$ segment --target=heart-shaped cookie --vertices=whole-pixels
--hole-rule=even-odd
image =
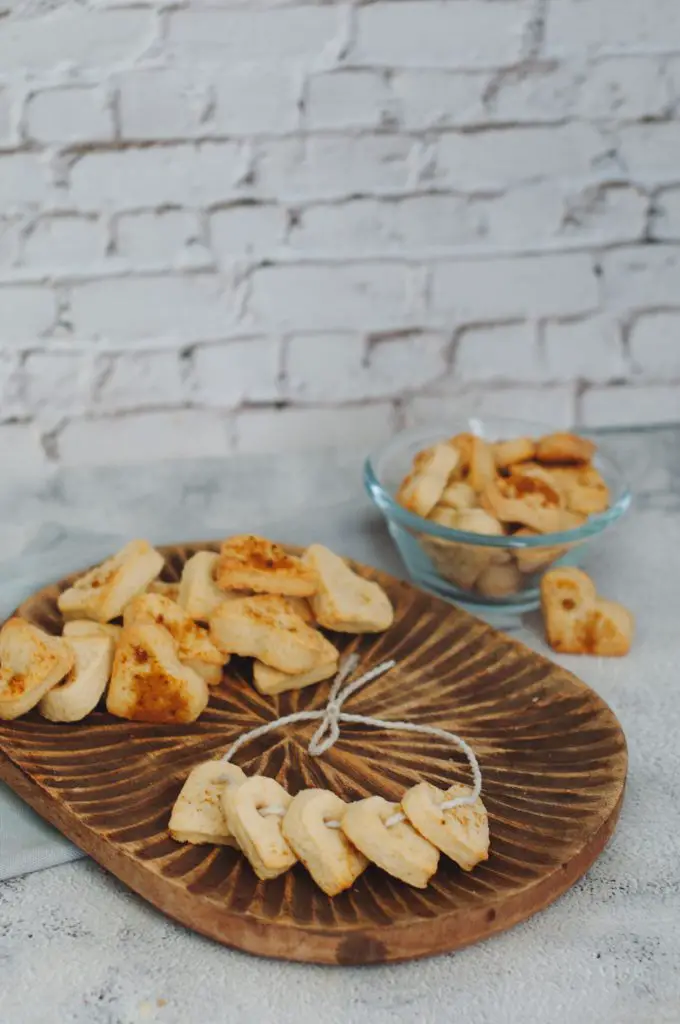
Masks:
[[[296,861],[296,856],[284,837],[281,828],[281,820],[291,802],[291,797],[275,779],[257,775],[249,778],[242,785],[226,787],[222,793],[222,807],[228,827],[259,878],[264,880],[274,878],[288,870]]]
[[[146,593],[139,596],[126,606],[123,617],[125,628],[133,624],[155,623],[164,626],[176,641],[179,660],[200,675],[211,685],[217,685],[221,680],[223,667],[230,660],[228,655],[221,652],[211,641],[207,629],[198,624],[179,604],[162,594]]]
[[[548,642],[555,650],[563,653],[590,654],[601,656],[621,656],[627,654],[630,648],[635,623],[630,612],[622,604],[598,597],[595,586],[585,572],[575,568],[559,568],[548,571],[541,580],[541,601]]]
[[[333,793],[318,789],[308,789],[300,792],[293,798],[282,821],[282,832],[294,852],[307,869],[315,882],[327,895],[333,896],[350,887],[365,868],[368,862],[365,856],[357,850],[337,825],[343,819],[347,806],[343,800]]]
[[[208,704],[209,694],[205,680],[192,669],[179,660],[176,641],[163,625],[137,622],[124,629],[116,649],[112,674],[107,696],[107,711],[119,717],[139,721],[162,723],[194,722]]]
[[[176,841],[197,844],[210,844],[239,846],[229,828],[223,811],[221,797],[225,788],[238,786],[245,782],[246,776],[238,766],[218,760],[198,764],[189,774],[173,807],[169,825],[170,834]]]
[[[110,636],[100,635],[98,636],[74,636],[67,641],[74,654],[75,664],[63,681],[52,688],[40,701],[39,710],[43,717],[56,722],[69,722],[80,721],[96,707],[105,690],[110,678],[114,652],[114,641]]]
[[[23,715],[38,704],[48,691],[64,678],[74,665],[74,651],[65,640],[51,636],[21,618],[15,617],[7,621],[0,632],[0,719],[11,720]]]
[[[125,545],[118,553],[76,580],[71,587],[63,591],[59,596],[57,604],[65,619],[74,618],[89,618],[104,623],[118,617],[133,598],[145,591],[148,585],[158,576],[164,565],[164,557],[144,540],[134,540]]]
[[[432,875],[436,872],[439,859],[439,851],[406,821],[399,821],[388,826],[387,822],[400,811],[400,805],[386,800],[379,796],[373,796],[349,805],[341,822],[342,829],[349,840],[367,858],[389,874],[418,888],[425,888]]]
[[[365,579],[354,572],[345,560],[320,544],[311,544],[305,553],[303,562],[314,570],[318,579],[318,592],[309,599],[317,622],[322,626],[335,631],[358,633],[382,632],[391,626],[394,616],[392,605],[384,590],[375,582]]]
[[[402,799],[402,808],[408,819],[421,835],[466,871],[470,871],[481,861],[488,859],[489,841],[488,815],[480,797],[472,804],[443,809],[442,804],[457,797],[468,796],[471,792],[469,787],[457,783],[443,791],[425,781],[408,790]]]

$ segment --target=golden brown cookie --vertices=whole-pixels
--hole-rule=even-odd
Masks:
[[[459,460],[459,454],[456,449],[444,444],[438,444],[417,454],[413,462],[413,469],[403,481],[396,495],[397,502],[410,511],[425,518],[438,503],[451,475],[457,467]]]
[[[323,664],[331,663],[337,656],[337,650],[320,632],[307,625],[301,617],[292,611],[283,597],[275,595],[256,595],[220,605],[210,618],[210,635],[216,647],[224,653],[255,658],[274,668],[293,676],[309,672]]]
[[[473,435],[470,445],[470,464],[468,480],[470,484],[476,492],[481,492],[487,484],[495,480],[497,475],[493,451],[490,445],[482,438]]]
[[[629,652],[634,628],[634,620],[629,611],[619,603],[599,598],[593,583],[586,573],[576,568],[556,568],[545,573],[541,581],[541,602],[548,643],[558,652],[577,654],[592,654],[600,656],[622,656]]]
[[[534,459],[536,451],[536,442],[530,438],[518,438],[510,440],[497,442],[491,446],[497,469],[504,470],[514,465]]]
[[[394,611],[388,596],[378,583],[368,580],[354,572],[344,559],[322,545],[312,544],[307,549],[302,561],[313,570],[318,580],[318,592],[310,600],[316,621],[327,629],[350,633],[369,633],[382,632],[390,627],[394,619]]]
[[[502,522],[510,524],[520,524],[542,534],[548,534],[576,529],[585,522],[586,517],[561,508],[538,507],[526,499],[505,496],[497,483],[490,483],[482,494],[482,505]]]
[[[219,558],[214,571],[216,584],[225,591],[252,591],[258,593],[306,597],[316,592],[317,580],[313,569],[303,564],[300,558],[289,554],[280,546],[264,538],[253,535],[235,535],[222,542]]]
[[[596,445],[588,439],[580,437],[571,433],[565,432],[547,435],[539,439],[536,446],[536,459],[541,462],[548,463],[586,463],[591,461],[596,451]]]
[[[179,660],[176,641],[163,625],[135,622],[123,631],[116,649],[111,680],[107,696],[107,709],[110,714],[130,720],[158,723],[183,723],[195,721],[208,704],[209,694],[207,683],[200,675]]]
[[[499,481],[499,489],[508,496],[525,500],[536,507],[559,508],[564,507],[564,498],[560,486],[547,470],[536,464],[527,463],[512,466],[507,480]]]
[[[588,515],[604,512],[610,506],[610,494],[607,484],[597,469],[589,464],[566,466],[551,466],[548,471],[562,491],[564,498],[565,506],[571,511]]]
[[[20,617],[11,617],[0,629],[0,719],[12,720],[30,711],[55,686],[68,675],[74,664],[74,652],[67,640],[49,635]]]
[[[176,643],[178,656],[181,662],[191,668],[205,679],[211,685],[217,685],[221,680],[223,666],[228,663],[230,657],[221,653],[210,639],[208,630],[195,622],[179,604],[162,594],[156,593],[146,593],[139,596],[127,605],[123,618],[125,629],[133,624],[158,624],[163,626],[169,631]]]
[[[134,597],[143,592],[162,570],[164,563],[163,557],[144,540],[134,540],[125,545],[118,553],[77,579],[72,586],[60,594],[57,603],[65,619],[87,618],[106,623],[119,616],[125,607]]]
[[[450,438],[446,443],[452,447],[458,452],[459,458],[454,475],[455,479],[460,479],[465,477],[469,473],[472,449],[472,444],[474,436],[470,433],[461,433]]]

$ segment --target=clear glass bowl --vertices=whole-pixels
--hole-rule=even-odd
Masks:
[[[585,524],[574,530],[537,536],[488,536],[445,527],[408,511],[397,503],[394,497],[403,479],[411,468],[414,455],[421,450],[459,433],[470,432],[491,441],[524,437],[536,437],[553,432],[555,428],[521,420],[492,417],[471,417],[417,427],[400,433],[365,461],[364,482],[367,492],[385,517],[389,531],[414,582],[439,596],[490,614],[502,612],[518,614],[535,609],[540,603],[540,576],[549,568],[559,564],[581,565],[589,542],[615,522],[630,506],[631,494],[620,469],[599,440],[594,464],[603,476],[610,490],[610,507],[603,513],[591,515]],[[483,571],[495,566],[500,571]],[[477,582],[480,578],[484,581],[480,590]]]

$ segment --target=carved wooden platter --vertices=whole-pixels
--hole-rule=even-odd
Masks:
[[[261,697],[250,684],[248,666],[234,658],[206,711],[194,725],[162,726],[118,720],[99,710],[74,725],[52,725],[35,712],[13,723],[0,722],[0,777],[42,816],[141,896],[183,924],[225,944],[254,954],[307,962],[353,964],[402,960],[453,950],[504,930],[540,910],[569,888],[591,865],[613,832],[622,801],[627,765],[626,742],[616,717],[600,697],[572,675],[453,606],[373,569],[358,569],[385,586],[396,608],[395,624],[386,634],[362,637],[330,635],[341,650],[359,652],[362,671],[391,656],[398,666],[351,697],[346,711],[436,725],[458,733],[471,743],[481,763],[491,830],[491,858],[467,875],[442,855],[439,870],[426,890],[415,890],[371,866],[350,890],[331,900],[318,889],[300,865],[272,882],[260,883],[243,857],[231,848],[177,845],[166,831],[170,809],[192,765],[220,755],[241,732],[296,710],[324,706],[330,683],[275,697]],[[397,801],[405,789],[423,779],[443,787],[455,780],[469,782],[467,764],[440,740],[344,724],[338,743],[318,760],[305,750],[316,722],[288,726],[245,747],[235,759],[248,774],[264,773],[276,778],[292,793],[310,785],[330,788],[348,801],[376,793]],[[20,607],[19,614],[50,632],[61,632],[56,599],[68,580],[42,589]],[[187,557],[212,543],[165,547],[167,580],[177,579]]]

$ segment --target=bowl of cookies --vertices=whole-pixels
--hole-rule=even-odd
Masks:
[[[581,565],[589,543],[621,517],[630,505],[631,493],[615,460],[593,439],[513,419],[472,417],[450,423],[421,426],[402,432],[365,461],[364,482],[369,495],[385,517],[389,531],[414,583],[445,598],[494,612],[504,609],[519,613],[537,608],[540,602],[540,581],[543,573],[556,565]]]

